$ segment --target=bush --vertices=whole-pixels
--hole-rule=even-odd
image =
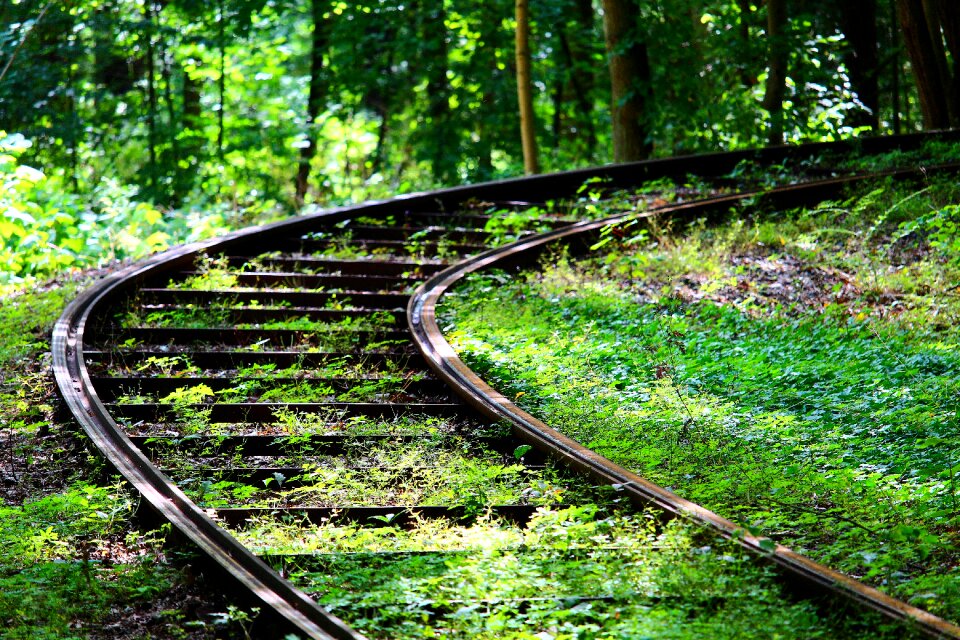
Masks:
[[[230,212],[214,205],[165,212],[148,203],[139,201],[137,188],[104,178],[86,195],[71,194],[60,176],[49,176],[38,169],[21,164],[18,157],[31,146],[31,142],[19,134],[0,133],[0,283],[18,282],[29,276],[49,277],[67,268],[92,266],[118,260],[140,257],[178,243],[191,241],[225,232],[232,228]]]

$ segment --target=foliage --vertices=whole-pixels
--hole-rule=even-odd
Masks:
[[[0,562],[7,567],[21,567],[41,561],[50,561],[63,558],[62,551],[70,548],[65,540],[73,537],[106,536],[119,532],[119,527],[129,515],[132,507],[129,497],[123,493],[119,487],[99,487],[91,484],[79,483],[63,494],[49,496],[25,504],[21,507],[0,507],[0,537],[7,541],[3,546]]]
[[[63,492],[29,500],[21,506],[0,506],[0,621],[4,626],[4,638],[53,638],[80,637],[81,630],[96,628],[119,606],[138,606],[157,598],[181,579],[177,570],[158,560],[163,541],[154,534],[143,536],[127,532],[133,507],[129,493],[120,485],[100,486],[80,481],[71,485]],[[132,547],[140,546],[142,553],[122,564],[110,563],[111,549],[124,534]]]
[[[363,540],[359,548],[347,547],[315,557],[313,561],[290,559],[285,569],[337,615],[346,617],[370,637],[430,637],[442,635],[477,638],[601,637],[738,637],[764,635],[819,638],[856,632],[840,621],[822,618],[809,604],[786,604],[768,571],[755,565],[731,543],[702,544],[695,529],[677,520],[661,528],[649,514],[601,517],[596,505],[561,509],[540,509],[526,526],[492,526],[489,517],[470,528],[443,523],[419,522],[409,534],[390,527],[349,531],[334,526],[318,526],[314,533],[338,547],[347,541]]]
[[[950,616],[958,607],[955,531],[960,513],[960,450],[955,431],[955,400],[960,390],[960,352],[952,330],[960,317],[960,306],[950,287],[960,276],[951,247],[935,222],[953,214],[956,186],[947,181],[920,188],[885,185],[804,212],[770,212],[753,220],[736,219],[715,228],[670,229],[654,225],[603,247],[605,252],[576,263],[559,254],[543,272],[515,281],[496,273],[480,275],[444,302],[448,337],[474,368],[523,406],[598,452],[693,500],[939,614]],[[906,236],[897,228],[927,230],[926,236]]]
[[[951,204],[923,216],[917,219],[901,225],[902,236],[913,233],[923,234],[931,247],[936,249],[955,265],[960,266],[960,205]]]
[[[8,135],[0,131],[0,210],[4,211],[0,225],[0,282],[17,282],[31,276],[46,278],[70,268],[104,264],[110,261],[139,257],[177,243],[194,240],[224,232],[233,221],[217,213],[195,209],[165,214],[154,206],[135,200],[135,189],[105,178],[87,197],[69,194],[61,178],[51,177],[20,162],[19,158],[32,144],[19,134]]]
[[[386,0],[269,2],[265,0],[224,0],[214,3],[113,0],[47,5],[37,0],[23,0],[0,8],[0,35],[6,68],[0,80],[0,128],[22,134],[35,143],[24,160],[58,181],[61,190],[95,203],[95,189],[134,190],[138,199],[164,207],[210,206],[259,213],[294,204],[294,175],[312,138],[317,138],[308,201],[324,203],[360,200],[444,184],[490,179],[520,172],[513,47],[513,7],[508,1],[415,3]],[[764,143],[766,115],[760,105],[766,72],[766,8],[762,3],[675,0],[644,4],[633,35],[653,49],[648,119],[657,154],[745,147]],[[609,84],[600,15],[593,3],[576,0],[531,1],[531,45],[538,143],[546,170],[591,164],[609,159]],[[840,9],[800,0],[793,4],[785,37],[789,55],[785,125],[789,141],[825,139],[861,134],[865,106]],[[893,52],[881,67],[861,71],[877,80],[883,101],[874,108],[881,131],[909,129],[916,101],[899,48],[890,35],[897,23],[887,6],[879,10],[877,47]],[[320,98],[315,122],[306,112],[311,85]],[[321,32],[320,68],[311,64],[313,34]]]

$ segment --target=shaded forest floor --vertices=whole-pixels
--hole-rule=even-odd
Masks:
[[[87,449],[88,442],[65,412],[55,389],[49,353],[50,329],[67,302],[103,273],[88,271],[8,291],[0,299],[0,543],[0,621],[4,638],[144,638],[195,640],[242,635],[242,612],[233,608],[193,565],[190,552],[166,544],[164,531],[151,529],[135,516],[137,498]]]

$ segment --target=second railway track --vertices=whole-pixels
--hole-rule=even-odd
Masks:
[[[726,175],[744,159],[785,163],[847,148],[841,144],[662,161],[456,189],[338,210],[168,252],[108,277],[71,304],[55,329],[53,350],[57,381],[69,407],[96,445],[156,510],[289,628],[306,637],[572,637],[577,628],[610,637],[634,623],[653,634],[681,623],[711,634],[745,610],[756,616],[757,629],[783,634],[779,621],[805,620],[810,632],[841,638],[877,622],[862,611],[878,611],[887,621],[930,636],[960,637],[960,629],[798,556],[744,534],[732,524],[630,474],[550,430],[484,385],[449,352],[432,317],[432,304],[462,274],[489,264],[529,263],[550,240],[584,244],[606,222],[580,220],[601,198],[615,197],[627,216],[643,210],[697,218],[724,212],[747,197],[796,207],[841,195],[846,179],[821,181],[760,194],[744,184],[732,195]],[[700,192],[686,192],[691,202],[667,204],[664,193],[629,191],[650,179],[700,177]],[[916,146],[918,137],[863,143],[866,150]],[[737,576],[762,587],[750,594],[735,587]],[[707,582],[683,579],[706,566]],[[577,195],[584,183],[593,185],[589,199]],[[487,250],[516,239],[509,249]],[[498,571],[515,582],[496,581]]]

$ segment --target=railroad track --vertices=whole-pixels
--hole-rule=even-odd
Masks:
[[[750,552],[744,562],[772,576],[788,599],[830,612],[840,600],[853,610],[869,609],[929,636],[960,637],[960,629],[763,539],[603,459],[522,411],[470,372],[445,341],[435,319],[435,303],[459,278],[477,269],[531,264],[552,242],[586,248],[605,225],[650,214],[693,219],[721,215],[744,203],[797,207],[839,197],[854,177],[834,177],[818,158],[859,149],[863,154],[919,146],[925,136],[903,137],[673,159],[464,187],[325,212],[166,252],[107,277],[71,303],[54,329],[54,372],[66,403],[95,445],[144,498],[145,503],[204,553],[271,617],[303,637],[336,638],[422,636],[429,632],[445,637],[498,636],[491,620],[542,620],[525,631],[532,635],[562,626],[557,616],[594,621],[600,610],[616,625],[621,612],[656,610],[686,596],[640,569],[658,562],[721,564],[731,548]],[[790,164],[807,183],[771,189],[728,178],[745,161]],[[512,575],[531,574],[522,590],[474,588],[466,567],[508,564]],[[665,191],[634,189],[653,179],[687,180],[693,175],[697,186]],[[732,596],[708,589],[696,597],[701,609],[715,611]],[[558,527],[566,532],[589,531],[572,546],[545,533]],[[613,218],[589,218],[603,201],[622,212]],[[426,587],[408,581],[418,571],[445,578]]]

